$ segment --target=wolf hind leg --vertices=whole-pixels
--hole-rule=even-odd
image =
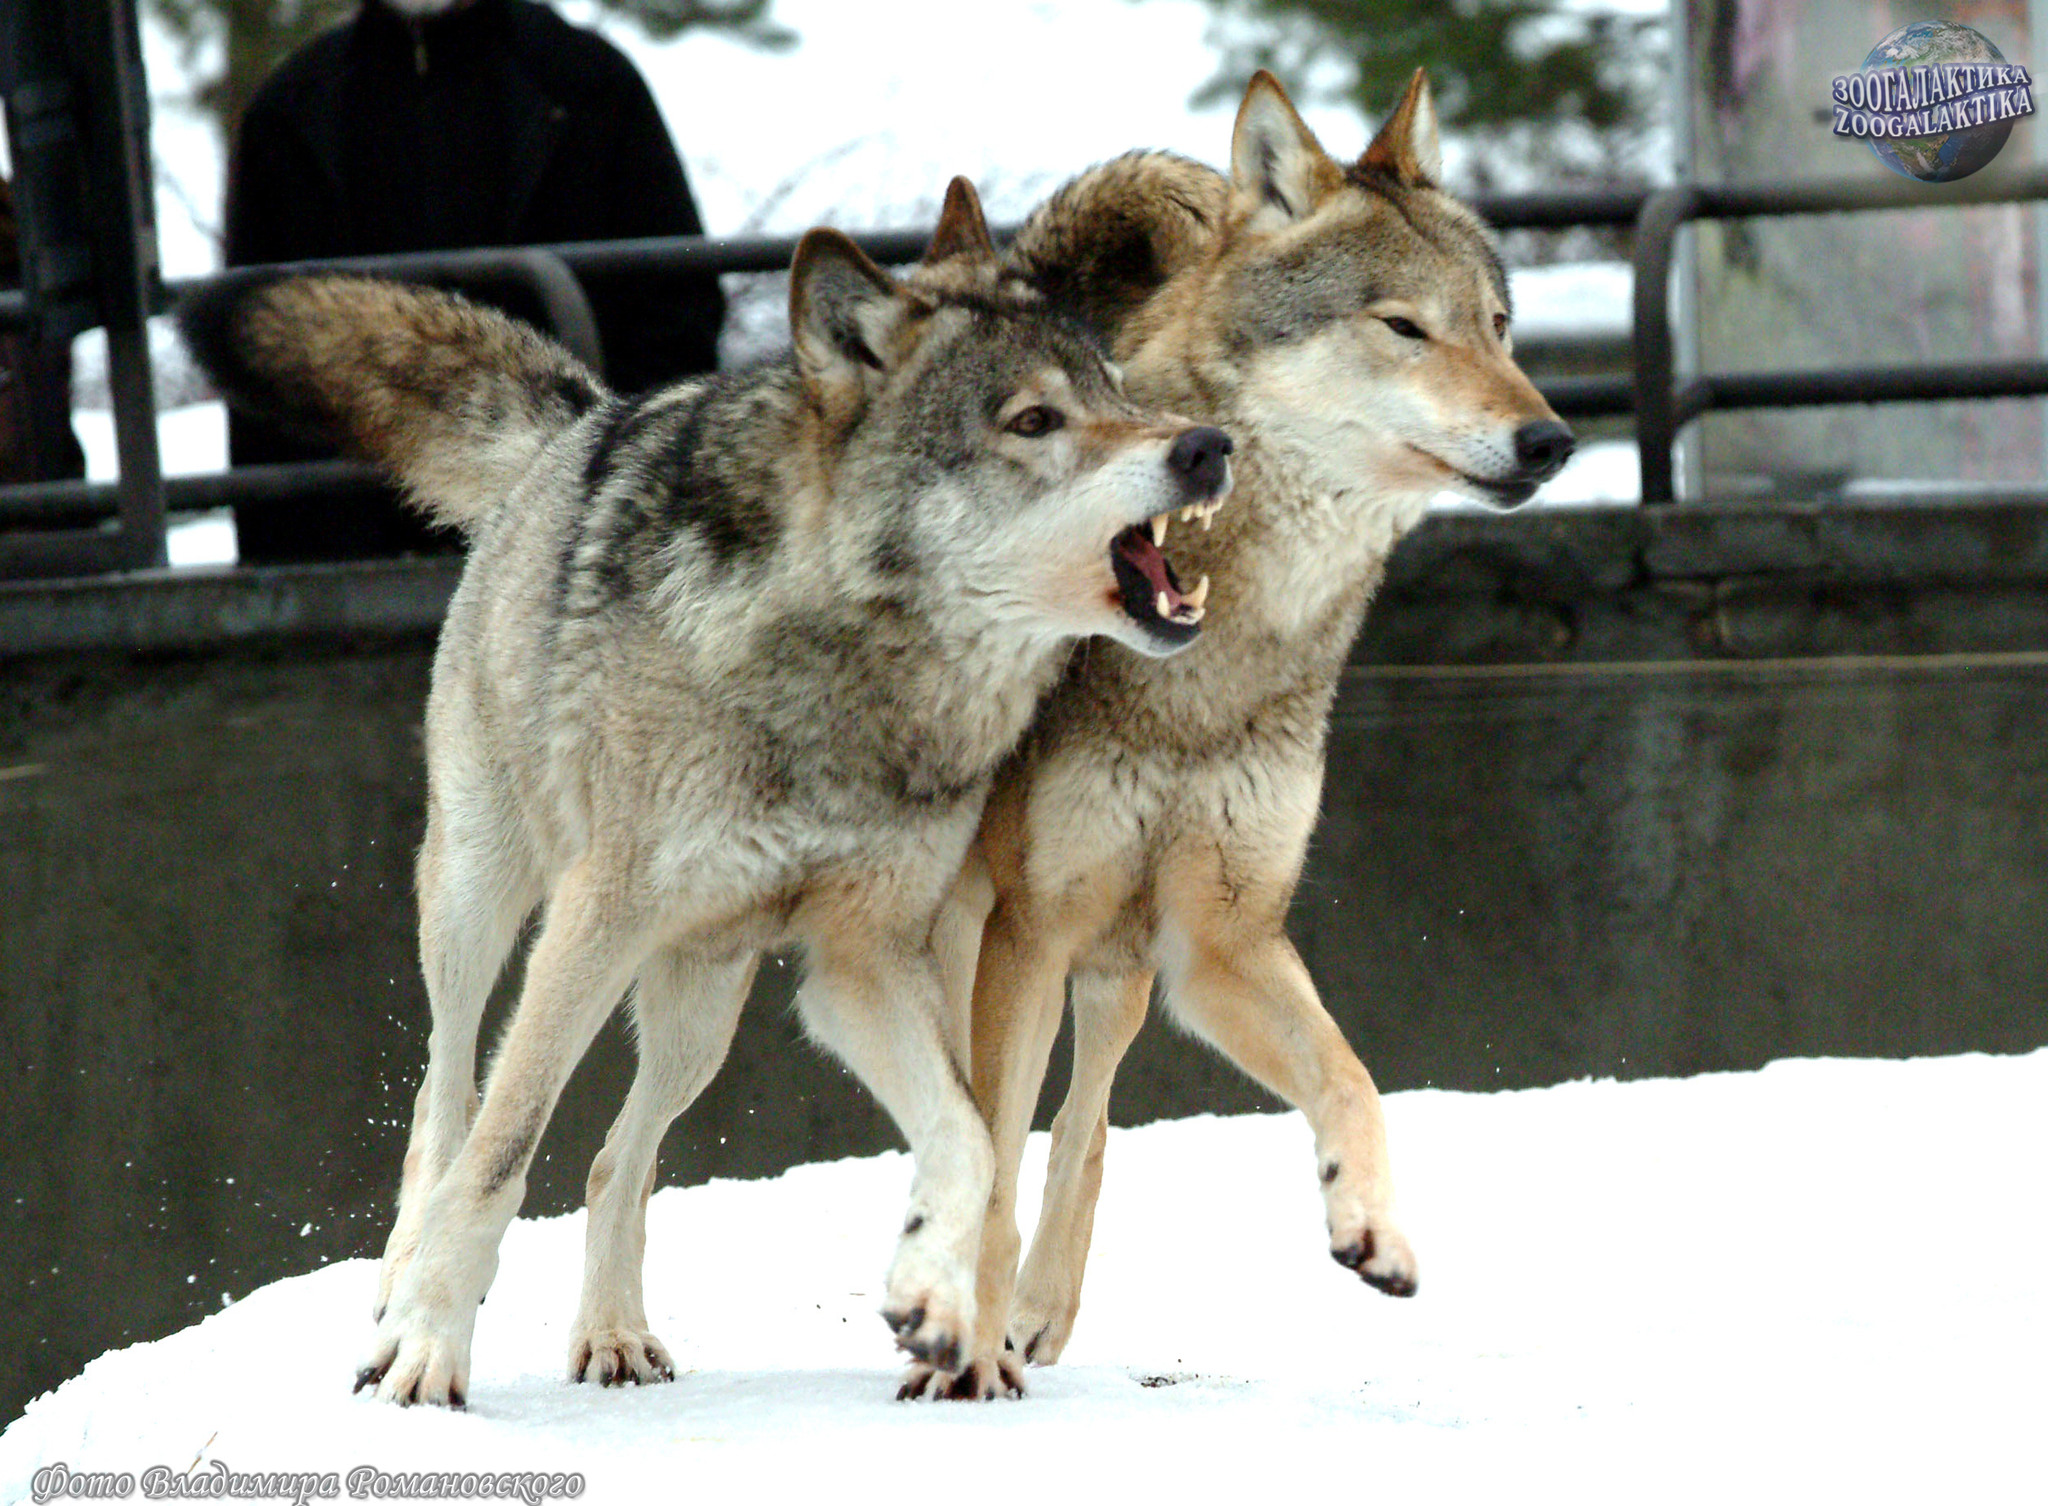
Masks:
[[[1261,1084],[1302,1111],[1313,1129],[1333,1258],[1379,1290],[1395,1296],[1411,1296],[1417,1288],[1417,1262],[1393,1215],[1393,1193],[1382,1104],[1372,1079],[1322,1005],[1306,967],[1284,933],[1196,935],[1180,963],[1169,970],[1166,999],[1181,1020]]]
[[[478,1032],[485,1005],[522,924],[541,896],[542,880],[517,825],[482,794],[466,807],[450,805],[438,792],[430,800],[426,832],[416,869],[419,896],[421,965],[431,1012],[428,1065],[415,1101],[394,1226],[385,1250],[373,1317],[381,1321],[393,1286],[417,1250],[426,1200],[461,1147],[479,1106],[476,1066]]]
[[[1147,1016],[1154,973],[1148,969],[1120,975],[1095,972],[1076,972],[1070,985],[1075,1026],[1072,1073],[1068,1094],[1052,1125],[1048,1173],[1038,1223],[1011,1302],[1007,1344],[1028,1363],[1055,1364],[1070,1338],[1078,1307],[1101,1182],[1110,1091],[1116,1070]]]
[[[945,1025],[949,1049],[957,1062],[971,1061],[971,1022],[975,981],[986,921],[994,905],[994,890],[987,860],[978,843],[971,846],[962,867],[939,910],[932,929],[933,946],[946,1002]]]
[[[659,951],[642,967],[630,998],[637,1025],[638,1070],[624,1106],[592,1164],[587,1185],[586,1259],[580,1300],[569,1349],[569,1378],[603,1385],[673,1380],[673,1358],[650,1330],[643,1297],[647,1202],[653,1189],[660,1141],[667,1128],[694,1100],[723,1064],[758,963],[758,954],[712,960],[680,946]]]
[[[953,1371],[972,1336],[975,1313],[974,1262],[993,1173],[991,1140],[956,1060],[948,1048],[942,980],[925,937],[878,937],[842,929],[813,939],[810,974],[798,996],[799,1009],[812,1036],[843,1059],[866,1083],[907,1139],[915,1165],[908,1215],[888,1274],[882,1315],[895,1333],[899,1347],[944,1369]]]

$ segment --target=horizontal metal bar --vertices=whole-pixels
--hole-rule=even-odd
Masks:
[[[2022,397],[2048,394],[2048,360],[2025,360],[1912,367],[1839,368],[1815,371],[1706,374],[1686,382],[1675,403],[1676,420],[1681,424],[1708,410]]]
[[[1629,414],[1634,410],[1634,388],[1630,378],[1623,376],[1582,376],[1545,379],[1537,384],[1542,394],[1560,416],[1584,418],[1605,417]]]
[[[635,240],[578,242],[548,247],[581,276],[600,276],[639,271],[659,271],[676,275],[696,273],[770,273],[788,270],[800,236],[726,238],[658,238]],[[883,265],[905,265],[921,258],[931,238],[927,229],[859,233],[851,237],[871,258]]]
[[[1587,225],[1631,226],[1650,194],[1650,189],[1592,189],[1562,192],[1478,195],[1465,201],[1497,230],[1568,228]]]
[[[2048,169],[2036,168],[2007,174],[1991,171],[1956,183],[1922,184],[1895,176],[1869,180],[1811,180],[1757,184],[1692,184],[1697,196],[1694,217],[1720,219],[1827,213],[1883,212],[2025,202],[2048,198]]]
[[[1630,335],[1625,327],[1603,329],[1590,327],[1582,330],[1516,329],[1514,336],[1513,353],[1517,362],[1526,370],[1547,366],[1576,367],[1579,374],[1623,370],[1627,366],[1631,349]]]
[[[311,503],[352,497],[368,488],[390,486],[374,467],[351,462],[328,461],[242,467],[228,472],[169,478],[165,484],[167,511],[196,512],[220,508]],[[0,489],[0,528],[10,524],[54,524],[96,521],[116,514],[120,492],[117,484],[62,480]]]
[[[81,526],[111,517],[118,511],[119,489],[118,484],[68,480],[21,484],[0,488],[0,529],[22,526],[44,528]]]
[[[402,279],[484,273],[512,269],[518,259],[537,252],[564,262],[579,278],[633,272],[658,272],[672,275],[781,272],[788,269],[800,236],[756,237],[658,237],[626,240],[559,243],[534,247],[481,248],[333,259],[278,264],[294,270],[345,270]],[[863,232],[850,237],[882,265],[903,265],[920,259],[930,240],[929,229]],[[12,291],[0,294],[0,327],[20,324],[28,317],[25,295]],[[168,303],[214,280],[210,277],[174,279],[164,284]]]
[[[39,532],[0,532],[0,581],[94,576],[122,570],[130,564],[129,547],[118,532],[97,527]]]
[[[602,372],[602,347],[591,306],[574,267],[548,247],[513,247],[509,248],[475,248],[362,257],[313,259],[273,264],[265,270],[293,272],[351,272],[403,280],[467,283],[496,281],[516,283],[531,293],[541,307],[548,333],[584,363]],[[166,285],[166,292],[174,300],[230,274],[217,274],[208,277],[176,280]],[[255,269],[237,268],[236,273]]]
[[[437,631],[463,566],[460,557],[446,557],[328,565],[161,570],[84,579],[0,582],[0,658],[42,653],[102,649],[141,651],[209,647],[272,638],[430,635]]]

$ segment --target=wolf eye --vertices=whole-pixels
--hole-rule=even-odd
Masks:
[[[1405,318],[1397,316],[1387,316],[1382,320],[1393,332],[1407,339],[1416,340],[1424,340],[1428,338],[1425,332],[1413,322]]]
[[[1506,313],[1496,313],[1493,317],[1493,326],[1497,339],[1505,339],[1509,322]]]
[[[1024,437],[1039,437],[1059,429],[1064,423],[1064,416],[1059,410],[1043,405],[1035,405],[1019,412],[1005,426],[1008,432]]]

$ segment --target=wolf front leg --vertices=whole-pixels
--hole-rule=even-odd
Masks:
[[[374,1384],[382,1401],[464,1405],[475,1313],[496,1272],[498,1246],[523,1197],[527,1168],[563,1085],[648,951],[644,918],[632,909],[620,877],[586,855],[553,887],[546,919],[528,963],[525,985],[488,1081],[479,1113],[460,1151],[425,1201],[416,1253],[395,1282],[368,1359],[357,1374],[357,1389]]]
[[[973,1080],[976,1100],[988,1124],[995,1155],[994,1179],[983,1222],[976,1283],[977,1328],[961,1365],[913,1365],[898,1395],[968,1400],[1023,1393],[1021,1361],[1004,1347],[1020,1244],[1016,1216],[1016,1185],[1025,1142],[1061,1015],[1072,934],[1037,925],[1011,905],[998,902],[984,926],[972,1008]]]
[[[1075,1024],[1072,1073],[1068,1094],[1052,1125],[1047,1179],[1037,1227],[1010,1306],[1007,1345],[1028,1363],[1055,1364],[1070,1338],[1078,1307],[1101,1182],[1110,1090],[1117,1068],[1147,1016],[1153,973],[1146,970],[1122,975],[1082,972],[1073,975],[1071,994]]]
[[[637,1024],[638,1070],[625,1104],[592,1165],[587,1186],[586,1258],[580,1303],[569,1346],[569,1378],[602,1384],[648,1383],[674,1379],[674,1361],[650,1329],[643,1296],[647,1202],[653,1189],[660,1141],[669,1124],[691,1104],[724,1062],[758,963],[758,954],[708,959],[685,947],[657,951],[640,970],[630,999]]]
[[[992,1177],[993,1156],[988,1133],[948,1043],[939,967],[925,935],[877,937],[834,927],[811,939],[811,973],[798,996],[798,1007],[811,1033],[860,1075],[908,1140],[915,1167],[909,1209],[887,1279],[882,1315],[896,1335],[898,1345],[916,1358],[950,1371],[956,1368],[975,1328],[974,1264]]]
[[[1166,1000],[1182,1020],[1258,1082],[1303,1112],[1314,1132],[1333,1258],[1379,1290],[1395,1296],[1412,1296],[1417,1286],[1416,1257],[1392,1216],[1393,1194],[1382,1106],[1372,1079],[1320,1002],[1311,979],[1291,942],[1280,931],[1225,924],[1189,936],[1184,953],[1167,967]]]

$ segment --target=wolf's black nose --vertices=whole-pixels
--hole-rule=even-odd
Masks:
[[[1232,438],[1221,429],[1205,426],[1191,429],[1180,435],[1169,450],[1167,461],[1171,470],[1181,477],[1190,494],[1204,497],[1213,496],[1223,488],[1228,476],[1226,458],[1234,448]]]
[[[1530,479],[1547,479],[1559,471],[1575,449],[1576,441],[1572,430],[1561,422],[1547,420],[1527,423],[1517,430],[1514,437],[1517,462]]]

